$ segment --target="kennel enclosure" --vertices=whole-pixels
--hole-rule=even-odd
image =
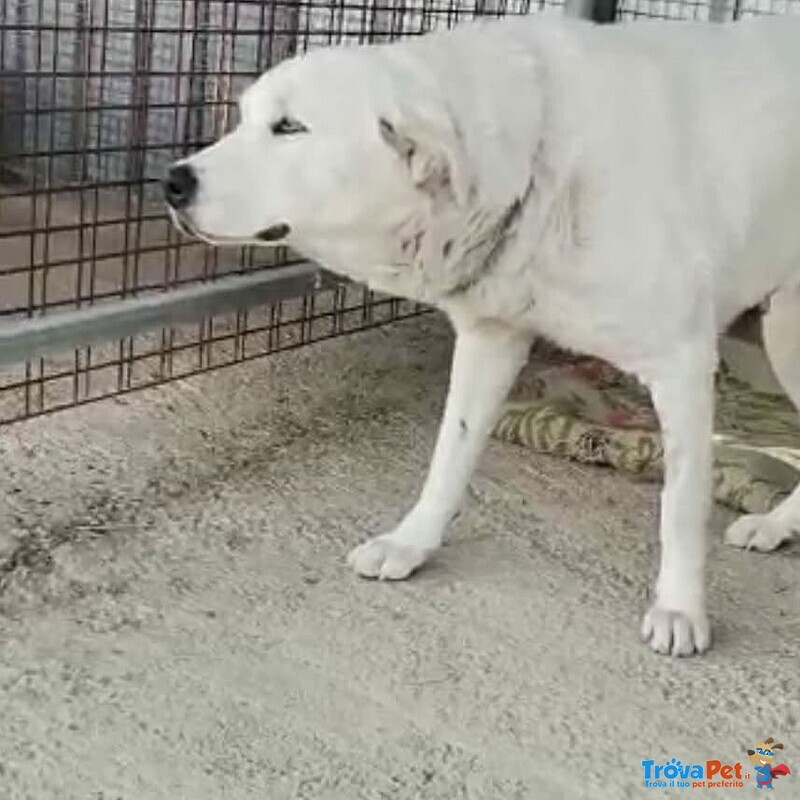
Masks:
[[[310,48],[387,41],[484,16],[539,13],[558,0],[0,0],[0,424],[25,418],[412,316],[425,310],[402,299],[380,296],[338,279],[287,251],[214,249],[179,236],[165,217],[159,184],[168,163],[209,143],[236,124],[236,96],[253,78],[279,61]],[[651,17],[717,22],[760,13],[800,13],[800,0],[569,0],[561,11],[605,21]]]

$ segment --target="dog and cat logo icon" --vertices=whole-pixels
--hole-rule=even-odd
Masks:
[[[762,742],[756,745],[755,750],[748,749],[747,754],[753,766],[758,789],[773,789],[773,781],[777,778],[791,774],[789,767],[782,763],[775,766],[776,750],[784,750],[784,744],[775,742],[773,737],[769,737]]]
[[[776,741],[770,736],[746,751],[753,770],[747,769],[739,760],[735,763],[727,763],[719,759],[709,759],[704,762],[685,763],[675,758],[660,763],[653,759],[642,760],[644,786],[650,788],[707,789],[716,788],[745,788],[752,786],[759,790],[771,790],[775,788],[773,784],[778,778],[792,775],[791,770],[785,763],[776,763],[776,751],[784,751],[784,744]]]

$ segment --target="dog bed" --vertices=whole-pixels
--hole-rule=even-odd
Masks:
[[[538,353],[532,369],[524,371],[505,407],[492,435],[497,439],[573,460],[616,469],[638,479],[653,480],[661,476],[663,451],[656,416],[646,390],[638,382],[599,360],[573,357],[552,351],[546,354]],[[738,377],[723,363],[718,374],[715,431],[714,495],[717,501],[738,511],[749,513],[766,513],[791,492],[800,478],[800,418],[788,399],[781,395],[758,390]]]

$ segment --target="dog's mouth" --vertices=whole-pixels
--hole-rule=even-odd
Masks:
[[[211,235],[199,229],[187,215],[168,205],[168,210],[173,224],[180,233],[187,237],[199,240],[211,246],[220,246],[224,245],[233,246],[261,245],[265,244],[278,245],[283,244],[291,231],[291,227],[285,223],[279,223],[266,228],[249,237],[232,237]]]

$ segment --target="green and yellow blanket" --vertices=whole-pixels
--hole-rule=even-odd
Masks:
[[[596,359],[568,358],[561,354],[522,375],[495,428],[495,438],[584,463],[610,467],[640,479],[657,479],[661,474],[663,454],[657,420],[647,392],[638,382]],[[714,489],[717,502],[746,513],[765,513],[787,495],[800,479],[800,418],[787,397],[757,390],[732,374],[723,362],[717,380]]]

